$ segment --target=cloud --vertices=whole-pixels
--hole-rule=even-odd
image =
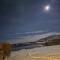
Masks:
[[[18,33],[15,34],[34,34],[39,33],[43,33],[45,31],[31,31],[33,32],[30,32]]]

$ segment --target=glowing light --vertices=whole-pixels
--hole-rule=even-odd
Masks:
[[[50,6],[48,5],[47,4],[44,8],[45,11],[49,11],[50,10]]]

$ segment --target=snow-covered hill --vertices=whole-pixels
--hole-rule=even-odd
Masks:
[[[52,36],[50,37],[57,35],[55,36],[60,35],[60,33],[52,32],[50,33],[46,33],[41,35],[37,34],[39,35],[31,35],[20,37],[19,37],[15,39],[5,40],[8,42],[12,44],[20,43],[33,42],[43,38],[49,37]]]
[[[38,37],[36,35],[32,37],[32,38],[30,37],[30,39],[32,39],[33,41],[30,42],[23,42],[23,43],[21,43],[19,42],[19,43],[14,43],[14,44],[12,44],[13,45],[13,49],[12,49],[13,51],[21,50],[21,49],[32,49],[33,48],[39,47],[40,48],[40,47],[44,47],[44,46],[60,45],[60,34],[59,33],[54,33],[54,34],[44,34],[44,35],[38,35]],[[34,38],[36,38],[37,37],[38,40],[34,40]],[[39,36],[41,36],[39,37]],[[39,38],[41,38],[39,39]],[[44,36],[44,37],[43,36]],[[33,39],[32,38],[33,38]],[[29,40],[29,39],[28,39]]]

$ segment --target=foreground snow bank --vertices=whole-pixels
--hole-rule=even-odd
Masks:
[[[28,49],[24,49],[19,51],[13,52],[12,53],[9,59],[7,60],[60,60],[60,45],[56,45],[54,46],[50,46],[38,48]]]

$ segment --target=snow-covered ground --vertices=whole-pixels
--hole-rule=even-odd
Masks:
[[[60,45],[55,45],[53,46],[49,46],[37,47],[30,49],[24,49],[17,51],[12,52],[11,55],[7,60],[60,60]],[[13,40],[9,40],[9,41],[11,44],[18,43],[31,42],[36,41],[40,39],[45,38],[49,36],[60,35],[60,33],[54,33],[56,32],[53,33],[49,33],[41,35],[36,35],[30,36],[26,36],[21,39]]]
[[[25,49],[18,51],[12,52],[10,58],[7,59],[10,60],[60,60],[60,45],[56,45],[52,46],[49,46],[37,48],[29,49]]]

